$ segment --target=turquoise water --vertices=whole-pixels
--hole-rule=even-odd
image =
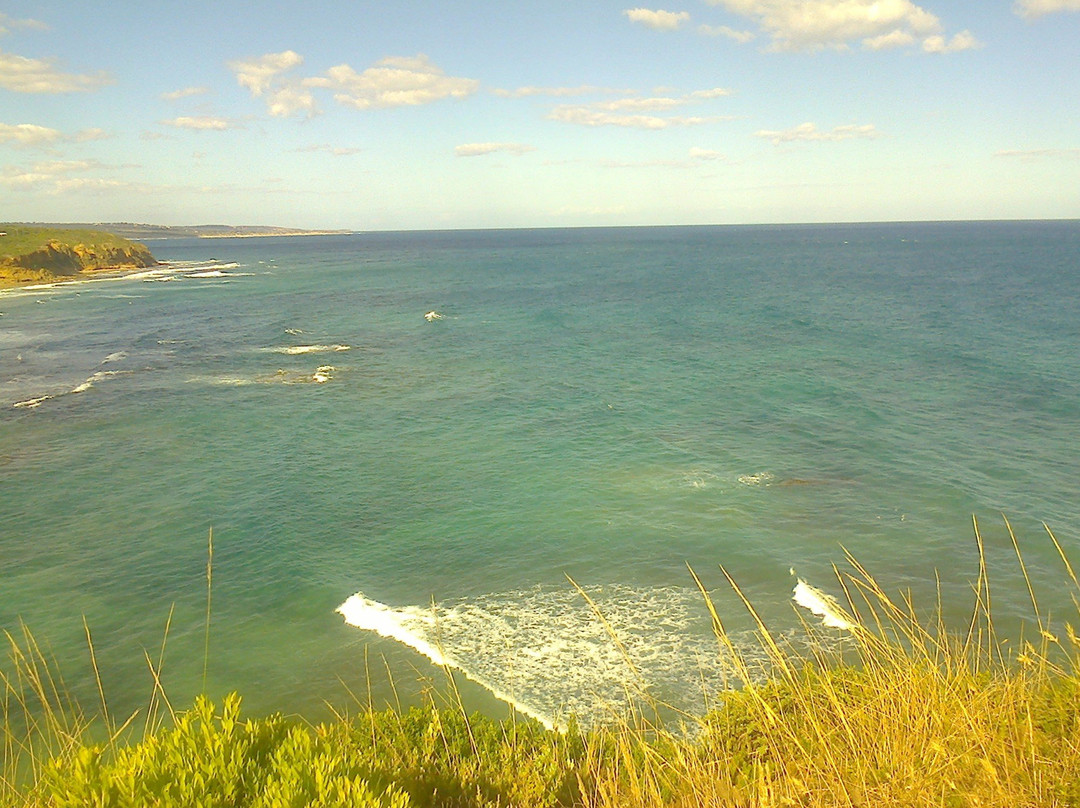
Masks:
[[[543,716],[594,711],[617,697],[627,672],[569,575],[609,618],[655,691],[691,706],[724,681],[707,616],[685,565],[698,571],[734,631],[750,627],[717,567],[729,569],[777,632],[798,632],[791,571],[827,592],[839,592],[831,569],[848,549],[894,590],[903,586],[931,606],[937,569],[947,613],[963,619],[977,565],[972,514],[983,527],[1003,626],[1029,608],[1000,513],[1013,520],[1046,608],[1068,607],[1061,566],[1040,522],[1080,556],[1080,223],[1050,222],[447,232],[151,243],[170,269],[142,277],[0,293],[0,626],[11,631],[21,619],[50,646],[77,689],[88,664],[81,618],[85,614],[116,710],[141,707],[151,691],[142,648],[156,658],[172,606],[164,682],[180,704],[201,688],[208,534],[213,527],[213,597],[207,689],[216,694],[239,688],[252,710],[318,711],[353,692],[391,700],[387,669],[405,694],[439,672],[417,648],[437,649],[465,674]],[[382,634],[348,625],[334,610],[357,591]],[[480,707],[499,709],[475,688]]]

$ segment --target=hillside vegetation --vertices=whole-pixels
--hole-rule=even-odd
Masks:
[[[0,264],[0,286],[30,283],[46,283],[70,279],[90,272],[113,269],[129,269],[155,266],[158,262],[144,245],[100,230],[56,229],[0,224]]]

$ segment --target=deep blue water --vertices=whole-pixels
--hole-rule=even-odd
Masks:
[[[971,516],[983,529],[1003,627],[1030,607],[1000,513],[1015,526],[1046,608],[1071,609],[1060,563],[1040,524],[1046,521],[1067,549],[1080,552],[1080,222],[658,228],[362,234],[341,237],[164,241],[149,246],[171,269],[145,277],[0,293],[0,626],[11,631],[21,619],[51,647],[75,683],[86,669],[84,614],[117,709],[140,707],[151,691],[141,648],[157,650],[173,604],[165,683],[181,704],[200,688],[203,662],[208,531],[215,532],[209,691],[241,690],[252,709],[312,711],[352,690],[366,693],[365,652],[376,699],[388,699],[387,666],[404,691],[438,671],[407,645],[434,641],[465,673],[545,714],[592,708],[621,682],[620,660],[568,576],[585,588],[641,661],[651,687],[692,701],[716,660],[708,619],[685,565],[697,570],[735,630],[750,626],[716,566],[728,568],[778,633],[798,630],[790,571],[838,595],[832,568],[850,551],[894,590],[903,586],[932,606],[937,570],[947,615],[963,618],[978,565]],[[359,590],[384,626],[404,643],[347,625],[333,609]]]

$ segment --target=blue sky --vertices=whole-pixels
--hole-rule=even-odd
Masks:
[[[662,5],[551,0],[546,3],[310,0],[306,2],[39,2],[0,2],[0,220],[263,224],[313,228],[390,229],[1080,217],[1080,0],[662,0]]]

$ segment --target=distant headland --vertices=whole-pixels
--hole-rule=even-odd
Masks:
[[[98,271],[134,269],[156,266],[158,262],[145,245],[102,230],[70,228],[40,227],[0,224],[0,287],[71,280],[79,276]]]
[[[0,287],[68,281],[92,272],[138,269],[155,266],[159,263],[142,241],[184,238],[237,238],[342,235],[352,233],[347,230],[306,230],[267,226],[202,225],[188,226],[173,226],[127,223],[76,223],[60,224],[0,223]]]
[[[131,240],[143,241],[180,238],[234,238],[345,235],[355,232],[351,230],[319,229],[303,229],[269,226],[240,226],[213,224],[174,226],[124,222],[105,223],[22,223],[6,225],[0,224],[0,229],[19,227],[29,227],[102,231]]]

